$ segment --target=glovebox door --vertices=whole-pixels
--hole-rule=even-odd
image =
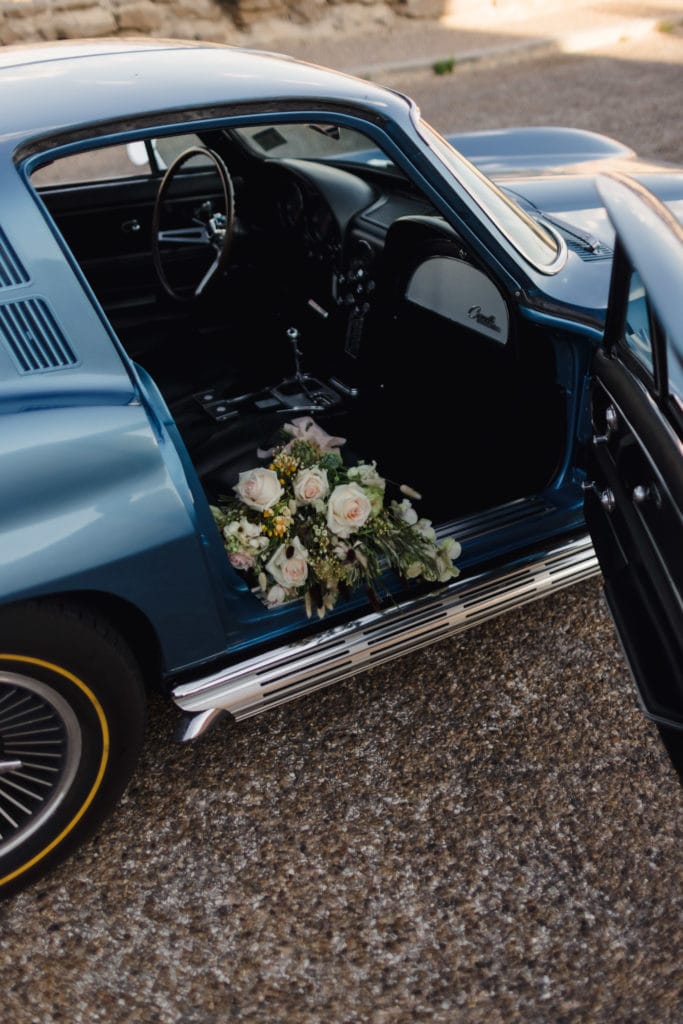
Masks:
[[[600,191],[616,231],[615,256],[604,345],[594,356],[592,404],[593,437],[588,458],[585,513],[604,576],[606,596],[646,714],[658,723],[683,728],[683,230],[668,210],[642,186],[625,178],[600,179]]]

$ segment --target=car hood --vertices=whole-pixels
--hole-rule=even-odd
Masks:
[[[667,204],[677,218],[683,222],[683,172],[669,164],[641,159],[632,150],[611,138],[588,131],[550,127],[534,127],[494,131],[463,133],[448,136],[448,141],[483,172],[489,176],[533,215],[542,215],[559,230],[571,244],[573,232],[579,241],[583,238],[611,250],[614,234],[595,184],[596,176],[615,170],[631,175]]]
[[[608,162],[600,167],[592,168],[590,172],[565,174],[560,177],[552,176],[521,179],[505,177],[495,179],[502,189],[509,193],[533,216],[539,216],[558,229],[568,243],[586,241],[589,245],[598,242],[604,247],[611,250],[614,240],[614,232],[596,186],[597,175],[608,173],[617,166]],[[634,160],[619,165],[619,169],[636,179],[668,206],[679,221],[683,222],[683,172],[658,170]]]
[[[629,160],[635,158],[635,152],[617,141],[604,135],[584,130],[554,127],[519,127],[505,129],[449,134],[445,137],[459,151],[489,176],[514,173],[527,175],[565,171],[577,165],[607,160]]]

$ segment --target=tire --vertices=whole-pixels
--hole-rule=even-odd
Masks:
[[[144,686],[139,668],[123,639],[107,621],[75,607],[54,602],[32,602],[0,609],[0,898],[18,891],[55,866],[85,839],[116,803],[134,770],[142,743],[145,720]]]

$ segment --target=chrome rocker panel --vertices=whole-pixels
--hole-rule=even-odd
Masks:
[[[180,740],[196,739],[225,711],[238,721],[297,698],[479,624],[491,618],[600,573],[590,537],[584,535],[531,554],[515,563],[456,580],[440,589],[381,612],[374,612],[305,640],[280,647],[174,689],[171,697],[186,714],[178,734]]]

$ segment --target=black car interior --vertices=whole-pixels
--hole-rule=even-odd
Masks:
[[[550,483],[561,461],[565,443],[565,396],[557,380],[553,346],[544,333],[520,322],[511,299],[416,187],[389,162],[270,157],[256,152],[234,133],[223,131],[203,135],[199,143],[216,155],[211,161],[186,159],[162,179],[162,173],[39,187],[43,199],[128,354],[151,374],[166,400],[210,499],[229,492],[240,470],[256,464],[256,449],[274,441],[283,422],[309,413],[331,433],[347,437],[354,455],[374,459],[387,479],[408,482],[424,495],[424,513],[439,522],[539,492]],[[458,287],[476,288],[464,318],[451,310]],[[221,179],[220,166],[228,169],[228,185]],[[497,318],[484,304],[496,303]]]

